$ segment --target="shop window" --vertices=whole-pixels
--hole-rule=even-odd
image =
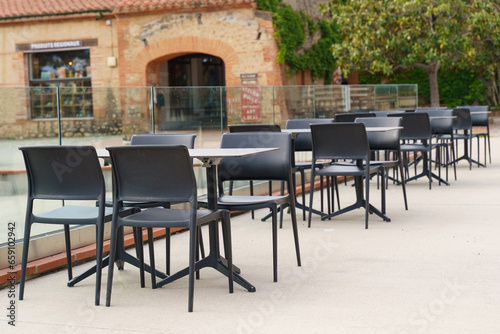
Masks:
[[[93,113],[91,83],[91,72],[89,50],[79,50],[33,53],[29,54],[30,74],[30,87],[31,119],[37,119],[56,118],[57,114],[58,96],[61,113],[61,117],[70,118],[92,117]]]

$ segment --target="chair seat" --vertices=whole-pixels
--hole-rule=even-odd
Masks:
[[[429,145],[427,144],[415,143],[411,143],[413,144],[402,144],[401,146],[401,150],[404,151],[424,151],[429,149]]]
[[[466,140],[467,140],[471,137],[467,134],[462,134],[458,133],[453,135],[453,139]],[[437,138],[441,139],[445,139],[450,140],[451,138],[451,136],[449,135],[442,135]],[[475,136],[473,135],[472,135],[473,137]]]
[[[91,224],[95,225],[95,221],[99,215],[99,207],[89,206],[84,206],[66,205],[66,206],[36,215],[34,215],[34,221],[39,223],[54,224],[58,224],[67,223],[70,219],[72,225],[84,224]],[[105,208],[105,216],[110,216],[112,213],[112,208]]]
[[[218,202],[218,206],[231,206],[250,205],[254,205],[258,206],[261,205],[265,205],[262,207],[267,207],[269,203],[273,201],[280,204],[284,203],[288,201],[288,196],[232,196],[224,195],[219,197]]]
[[[190,210],[177,209],[151,208],[123,218],[122,219],[122,223],[127,226],[158,227],[165,227],[172,226],[177,227],[183,224],[187,227],[189,225],[190,215]],[[197,223],[202,223],[215,218],[208,218],[218,212],[211,210],[197,210]]]
[[[308,169],[312,168],[312,161],[307,161],[309,162],[297,162],[294,164],[294,168],[301,168]],[[315,166],[318,168],[321,168],[330,164],[330,162],[316,162]]]
[[[142,209],[146,208],[161,207],[169,203],[149,202],[140,202],[124,201],[123,203],[123,207],[126,208],[138,208]],[[106,200],[105,202],[105,206],[108,207],[113,207],[113,201],[111,200]]]
[[[365,175],[365,168],[358,166],[354,164],[344,163],[340,163],[336,164],[333,164],[323,168],[316,171],[316,175],[339,176],[347,175],[351,175],[355,176],[357,175],[361,176]],[[375,166],[370,166],[370,173],[375,172],[379,169],[379,165]]]

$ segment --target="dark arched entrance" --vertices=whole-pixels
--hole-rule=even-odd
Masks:
[[[225,69],[223,59],[206,54],[197,53],[185,55],[171,59],[162,64],[160,68],[160,90],[164,92],[166,103],[168,100],[168,106],[162,107],[162,122],[164,130],[183,129],[195,128],[200,126],[207,127],[218,127],[225,126],[226,121],[225,94]]]

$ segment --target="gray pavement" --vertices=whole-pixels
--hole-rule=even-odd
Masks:
[[[500,144],[500,131],[496,127],[492,140],[492,164],[485,168],[469,167],[463,160],[457,167],[458,180],[447,186],[434,184],[431,191],[425,178],[408,184],[409,211],[405,211],[400,186],[390,185],[387,194],[388,204],[387,213],[393,220],[388,224],[372,214],[368,231],[364,229],[364,212],[360,209],[324,222],[314,215],[311,229],[299,218],[299,234],[303,267],[296,265],[289,214],[285,218],[284,227],[279,232],[279,282],[272,282],[271,222],[262,222],[245,214],[232,218],[232,228],[234,261],[242,270],[242,275],[256,286],[257,291],[251,294],[236,284],[234,294],[228,294],[227,279],[212,269],[203,269],[195,285],[194,313],[187,313],[187,278],[152,291],[148,279],[144,289],[140,289],[138,270],[129,266],[115,274],[111,307],[104,307],[107,268],[104,272],[100,306],[94,306],[94,276],[71,288],[66,287],[66,271],[59,271],[26,282],[25,301],[15,300],[16,327],[9,326],[4,315],[0,321],[1,333],[307,333],[500,333],[500,327]],[[187,264],[187,233],[181,233],[172,237],[173,269],[180,269]],[[342,205],[347,206],[354,198],[354,188],[340,185]],[[157,240],[157,262],[160,269],[164,269],[163,241]],[[3,289],[0,304],[6,315],[10,300]],[[377,206],[381,197],[372,182],[372,202]],[[89,265],[85,264],[74,269],[78,272]],[[261,217],[266,211],[257,211],[257,217]],[[316,195],[316,208],[320,204]]]

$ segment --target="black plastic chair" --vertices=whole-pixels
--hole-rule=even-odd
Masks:
[[[188,148],[194,148],[196,134],[137,134],[132,136],[131,141],[131,145],[182,145]]]
[[[314,182],[314,178],[321,175],[329,177],[347,176],[351,176],[355,177],[355,183],[357,199],[356,203],[347,207],[329,214],[326,214],[320,219],[325,220],[358,208],[365,207],[366,212],[365,217],[365,228],[368,228],[368,222],[369,212],[373,212],[387,221],[391,221],[384,214],[369,204],[369,194],[370,176],[378,173],[380,166],[372,166],[370,163],[370,148],[367,137],[365,125],[361,123],[333,123],[331,124],[310,124],[311,130],[313,146],[313,162],[315,165],[318,160],[327,160],[333,163],[321,169],[312,169],[311,182],[311,187]],[[308,227],[311,227],[313,196],[314,192],[310,192],[310,199]],[[337,163],[338,160],[352,160],[356,162],[348,165],[344,162]],[[365,180],[365,195],[363,199],[363,177]],[[381,187],[383,196],[382,196],[383,201],[385,197],[385,187]],[[385,203],[381,206],[385,208]]]
[[[228,126],[229,130],[230,133],[243,132],[259,132],[263,131],[270,132],[281,132],[281,128],[279,124],[239,124],[235,125],[230,125]]]
[[[196,134],[167,134],[136,134],[131,137],[131,145],[182,145],[190,149],[194,148]],[[170,203],[139,203],[125,202],[123,207],[149,208],[154,207],[170,207]],[[165,243],[166,241],[166,274],[170,276],[170,228],[166,228]],[[204,255],[203,240],[200,229],[198,233],[202,258]],[[111,206],[113,205],[112,201],[106,204]],[[147,230],[149,234],[151,231]]]
[[[151,227],[169,228],[176,227],[188,228],[190,233],[189,244],[189,292],[188,311],[192,312],[193,306],[195,263],[197,244],[198,227],[205,223],[214,223],[221,219],[223,228],[225,252],[228,263],[228,268],[232,267],[229,214],[228,210],[197,210],[197,188],[191,160],[186,146],[135,146],[108,147],[112,164],[114,185],[113,196],[114,203],[111,236],[111,251],[116,248],[118,229],[124,226],[131,226],[136,228]],[[126,201],[137,202],[182,203],[190,204],[188,209],[152,208],[146,209],[138,213],[123,217],[118,214]],[[107,287],[106,306],[110,305],[113,276],[113,265],[109,269]],[[150,252],[151,272],[155,273],[153,243],[149,242]],[[228,270],[229,292],[233,292],[233,285],[232,270]],[[144,280],[143,258],[142,253],[138,255],[141,263],[141,286]],[[152,286],[156,287],[156,276],[151,274]],[[109,261],[114,261],[115,253],[111,252]],[[152,240],[152,234],[147,236]]]
[[[404,176],[402,156],[400,145],[400,130],[391,131],[369,132],[367,136],[371,151],[381,151],[385,152],[384,160],[374,160],[370,161],[370,165],[383,165],[381,171],[387,175],[388,168],[398,168],[399,176],[400,174],[405,207],[406,211],[408,209],[405,180]],[[402,122],[401,118],[391,117],[369,117],[367,118],[357,118],[354,123],[363,123],[367,127],[402,127]],[[381,186],[387,187],[388,182],[387,182]],[[381,212],[385,213],[385,207],[383,207]],[[392,153],[393,159],[388,159]],[[384,177],[387,181],[388,177]]]
[[[218,207],[231,211],[254,210],[265,208],[271,209],[272,214],[273,265],[273,280],[277,283],[277,211],[279,206],[283,208],[289,206],[291,215],[297,261],[298,266],[301,265],[295,205],[295,198],[293,188],[291,161],[291,135],[287,133],[267,132],[249,132],[245,133],[235,133],[223,134],[221,142],[221,148],[278,148],[280,150],[247,157],[224,158],[218,167],[218,186],[219,190]],[[276,196],[235,196],[224,193],[224,182],[244,180],[259,180],[284,181],[287,185],[287,194]]]
[[[437,176],[433,175],[431,166],[432,160],[432,151],[433,147],[432,142],[432,134],[429,116],[426,112],[415,112],[407,113],[401,113],[389,114],[388,117],[401,117],[403,128],[401,132],[400,137],[403,142],[401,145],[401,151],[407,154],[410,152],[421,152],[424,157],[423,172],[407,178],[406,182],[412,181],[424,176],[427,176],[429,180],[429,189],[431,189],[432,181],[433,176],[438,180]],[[405,166],[408,166],[407,159],[406,160]]]
[[[295,153],[292,157],[292,168],[294,173],[299,171],[301,180],[301,186],[303,219],[305,222],[306,218],[306,213],[305,184],[305,171],[312,168],[312,162],[308,161],[304,161],[296,162]],[[331,123],[335,120],[331,118],[312,118],[310,119],[289,119],[286,123],[286,129],[310,129],[310,124],[316,124]],[[312,152],[312,139],[310,133],[299,133],[293,141],[293,152]],[[326,164],[321,163],[316,167],[321,168]],[[321,190],[323,187],[323,182],[321,182]],[[297,200],[296,205],[300,205]],[[314,189],[309,190],[314,192]],[[296,188],[294,184],[294,189]]]
[[[68,275],[68,281],[73,279],[71,260],[70,225],[96,225],[96,274],[95,305],[99,305],[100,295],[103,249],[103,230],[105,220],[111,218],[111,208],[105,209],[105,184],[100,164],[94,146],[39,146],[37,147],[20,147],[25,161],[28,184],[28,193],[20,283],[19,294],[19,299],[23,301],[31,227],[35,223],[64,225]],[[34,213],[33,209],[35,200],[63,200],[88,201],[94,206],[68,205],[43,213]],[[96,201],[101,205],[95,206]]]
[[[437,149],[439,149],[438,153],[442,156],[440,152],[444,150],[446,155],[446,162],[443,164],[446,168],[446,181],[448,181],[448,166],[453,163],[454,175],[455,180],[457,179],[456,174],[455,151],[454,131],[453,127],[454,121],[452,109],[436,108],[438,109],[431,109],[423,111],[429,115],[431,128],[431,132],[436,141],[435,145]],[[437,160],[441,161],[441,157]],[[451,163],[450,160],[450,154],[451,156]]]
[[[473,137],[472,132],[472,122],[470,110],[466,108],[454,108],[453,111],[453,116],[455,116],[453,123],[454,134],[453,137],[456,143],[455,147],[458,151],[458,142],[459,140],[463,141],[464,153],[463,155],[455,159],[453,163],[459,162],[461,160],[465,160],[469,162],[469,169],[473,168],[472,167],[472,141]]]
[[[491,165],[491,158],[490,135],[489,120],[489,116],[488,112],[489,108],[486,104],[481,106],[460,106],[457,108],[465,108],[470,110],[471,114],[471,118],[473,130],[479,128],[486,128],[486,131],[480,132],[473,132],[472,134],[473,138],[477,138],[478,142],[477,141],[478,153],[478,158],[477,162],[479,168],[480,164],[479,154],[480,150],[479,146],[480,138],[484,138],[484,149],[485,161],[484,166],[486,166],[487,149],[488,147],[489,161]]]
[[[349,112],[345,113],[337,113],[335,116],[335,122],[354,122],[356,118],[361,117],[375,117],[377,116],[375,112],[360,112],[354,113]]]
[[[228,126],[230,133],[251,132],[281,132],[281,128],[279,124],[240,124],[236,125],[230,125]],[[253,195],[253,180],[248,180],[250,189],[250,194]],[[231,180],[229,187],[229,193],[231,196],[233,189],[233,183]],[[272,195],[272,182],[269,182],[269,194]],[[254,219],[254,212],[252,209],[251,214],[252,219]],[[267,219],[269,217],[264,217],[263,220]]]

